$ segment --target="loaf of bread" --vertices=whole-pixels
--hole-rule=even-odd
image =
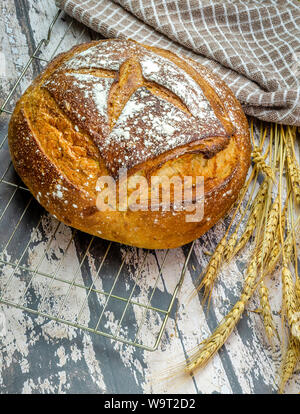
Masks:
[[[9,125],[9,146],[15,169],[34,196],[43,207],[61,221],[73,227],[102,238],[144,248],[172,248],[183,245],[199,237],[216,223],[231,207],[243,185],[249,167],[251,151],[247,121],[240,105],[225,83],[203,66],[188,58],[182,58],[168,51],[126,40],[109,39],[79,45],[56,57],[30,86],[17,103]],[[175,191],[175,184],[169,192],[169,205],[164,199],[164,188],[161,184],[158,191],[153,186],[153,177],[172,179],[190,177],[186,182],[191,192]],[[203,212],[194,219],[193,210],[201,212],[200,203]],[[113,197],[113,189],[117,195]]]

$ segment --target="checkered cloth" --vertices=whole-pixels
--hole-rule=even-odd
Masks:
[[[219,75],[231,88],[242,104],[245,112],[260,119],[274,122],[300,126],[300,2],[296,0],[213,0],[145,0],[56,0],[56,4],[73,17],[106,37],[115,37],[130,38],[143,43],[172,50],[180,55],[186,55],[206,66]]]

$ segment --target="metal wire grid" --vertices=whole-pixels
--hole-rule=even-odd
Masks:
[[[99,239],[68,228],[43,211],[17,177],[8,156],[7,135],[6,134],[0,145],[0,266],[2,275],[0,279],[0,304],[12,306],[52,320],[56,321],[150,351],[157,349],[177,294],[182,283],[189,259],[193,249],[192,244],[182,268],[180,277],[171,297],[167,294],[165,309],[161,305],[162,301],[160,296],[159,306],[154,305],[168,251],[163,252],[158,273],[151,288],[149,287],[146,301],[141,300],[135,292],[139,290],[138,283],[148,256],[155,253],[151,251],[138,250],[139,256],[138,269],[133,278],[128,276],[128,262],[133,249]],[[49,28],[47,37],[40,41],[0,109],[0,115],[11,114],[7,107],[11,102],[19,84],[35,59],[45,63],[51,60],[58,51],[65,37],[75,22],[71,19],[65,31],[55,46],[49,60],[41,56],[44,48],[50,44],[55,24],[62,12],[58,10]],[[46,218],[50,227],[43,252],[34,264],[28,264],[29,253],[34,251],[37,235],[42,230],[42,222]],[[76,268],[72,270],[72,278],[65,268],[69,251],[76,241],[85,245]],[[140,334],[151,315],[157,320],[157,331],[151,333],[152,343],[145,343],[145,338]],[[54,247],[58,233],[64,233],[70,233],[63,247],[57,246],[63,251],[54,266],[50,259],[52,254],[58,254]],[[117,262],[113,273],[110,265],[108,276],[104,269],[113,250],[113,263]],[[118,316],[112,325],[108,323],[110,309]],[[86,308],[93,309],[92,317],[85,321]],[[138,307],[140,316],[137,324],[135,320],[134,307]],[[92,273],[89,262],[91,256],[96,264]],[[79,43],[87,29],[83,28],[77,39]],[[70,316],[70,308],[75,310]],[[121,250],[125,250],[125,254],[121,255]],[[20,282],[24,283],[20,290]],[[101,283],[105,283],[104,289]]]

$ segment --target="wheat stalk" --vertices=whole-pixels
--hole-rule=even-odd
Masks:
[[[282,229],[283,232],[285,228],[285,224],[287,216],[287,210],[289,198],[288,196],[285,203],[285,205],[282,211],[280,220],[278,220],[277,229],[276,228],[274,239],[270,249],[269,256],[266,262],[264,271],[265,275],[272,272],[274,269],[280,257],[281,253],[281,240],[280,225]]]
[[[283,394],[286,384],[292,375],[295,369],[300,357],[300,343],[292,336],[290,336],[288,347],[283,360],[281,372],[281,378],[279,390],[279,393]]]
[[[255,283],[257,276],[257,266],[255,257],[254,255],[248,267],[243,291],[240,298],[227,315],[222,323],[217,328],[214,332],[208,339],[204,341],[204,345],[190,358],[185,370],[189,373],[193,373],[195,369],[205,366],[211,358],[223,345],[232,332],[240,318],[245,308],[246,304],[253,294],[255,289]]]
[[[270,260],[268,261],[267,268],[270,266],[274,267],[277,262],[276,257],[280,252],[280,238],[281,232],[285,227],[287,209],[288,205],[288,201],[289,197],[287,197],[284,207],[281,214],[281,217],[277,217],[271,214],[270,211],[268,218],[270,222],[267,221],[267,228],[266,233],[268,238],[268,233],[272,232],[275,225],[274,220],[278,222],[274,234],[274,238],[271,244],[268,243],[266,247],[264,247],[260,250],[259,259],[263,268],[263,260],[269,255]],[[269,292],[267,287],[262,279],[259,285],[259,293],[261,306],[261,310],[264,322],[267,337],[270,343],[275,333],[275,327],[274,323],[271,309],[269,301]],[[275,259],[274,263],[271,262]],[[280,205],[280,199],[278,203]],[[273,237],[271,234],[271,238]]]
[[[206,274],[202,280],[200,286],[205,288],[204,294],[206,298],[211,291],[221,265],[224,260],[228,261],[244,247],[255,232],[255,248],[246,272],[243,290],[239,299],[213,333],[199,345],[192,350],[186,365],[186,372],[192,373],[198,368],[205,366],[226,341],[239,321],[249,300],[257,288],[260,298],[262,314],[267,337],[271,342],[276,331],[269,299],[269,292],[263,278],[273,270],[282,257],[282,296],[283,306],[290,329],[290,337],[289,346],[284,358],[281,376],[280,392],[284,391],[286,383],[292,374],[299,358],[300,320],[297,313],[300,309],[300,285],[297,267],[295,233],[300,217],[298,217],[296,223],[293,222],[293,203],[295,193],[292,189],[295,182],[299,186],[300,170],[295,157],[293,137],[296,130],[288,127],[284,129],[276,125],[270,129],[270,138],[268,147],[263,155],[262,150],[267,133],[267,128],[261,128],[259,144],[255,144],[253,133],[253,123],[251,123],[251,136],[253,144],[253,158],[254,166],[251,177],[257,179],[258,171],[264,174],[265,178],[253,200],[254,184],[251,194],[235,228],[228,238],[229,229],[238,210],[236,210],[227,231],[216,248],[206,269]],[[281,202],[282,198],[284,169],[286,169],[287,190],[288,194],[283,209]],[[243,235],[238,239],[238,230],[250,205],[250,211]],[[279,179],[277,195],[272,203],[271,195],[275,181],[278,162],[279,164],[278,175]],[[288,266],[291,260],[295,267],[296,280]],[[244,191],[243,198],[249,185],[248,181]],[[269,156],[269,163],[265,162]]]
[[[249,216],[243,233],[240,239],[236,245],[232,254],[231,257],[235,256],[247,243],[252,235],[257,225],[258,220],[261,215],[265,201],[265,198],[268,192],[269,184],[267,180],[265,180],[258,191],[256,196],[252,204],[251,212]]]
[[[266,176],[255,197],[254,201],[250,202],[253,196],[254,186],[246,206],[232,234],[228,237],[229,227],[215,250],[207,267],[205,275],[200,284],[200,288],[205,287],[204,294],[206,298],[211,291],[223,260],[229,260],[243,248],[255,230],[256,246],[247,269],[243,291],[239,299],[210,337],[204,341],[193,350],[187,362],[186,371],[191,374],[198,368],[203,367],[225,343],[240,319],[247,303],[255,291],[257,287],[261,303],[261,310],[268,339],[272,340],[276,332],[269,300],[269,293],[263,278],[274,269],[281,257],[283,265],[282,272],[282,289],[283,305],[290,328],[291,337],[289,347],[286,353],[282,370],[280,390],[283,392],[285,385],[293,371],[296,363],[293,359],[299,351],[300,327],[300,319],[297,313],[300,308],[300,284],[295,259],[296,282],[288,266],[288,264],[295,253],[296,256],[295,231],[299,222],[299,216],[294,226],[292,214],[289,214],[291,222],[287,232],[287,206],[293,209],[291,191],[289,191],[283,210],[281,205],[283,168],[287,168],[289,184],[291,189],[296,178],[299,179],[299,171],[294,156],[294,151],[292,139],[288,150],[283,130],[275,126],[275,130],[270,129],[270,141],[268,149],[263,156],[262,148],[266,135],[266,129],[262,132],[260,145],[254,145],[253,156],[255,176],[257,179],[257,171],[263,172]],[[278,193],[273,202],[271,202],[271,193],[275,178],[276,165],[279,161],[279,174]],[[238,241],[238,229],[247,209],[251,203],[250,213],[243,234]],[[288,170],[288,166],[292,161],[295,168],[293,178]],[[269,154],[270,166],[265,160]],[[287,128],[288,134],[291,134],[291,129]],[[251,128],[252,136],[254,143],[252,124]],[[274,136],[274,153],[272,143]],[[233,224],[233,218],[229,226]],[[248,182],[246,188],[250,187]]]
[[[261,152],[267,131],[266,128],[264,134],[261,133],[261,140],[259,148],[254,142],[253,122],[251,122],[251,136],[253,143],[254,152],[252,154],[254,158],[253,160],[256,165],[255,171],[256,171],[255,179],[253,184],[251,193],[248,201],[243,213],[235,230],[227,241],[227,243],[223,255],[225,261],[229,261],[235,255],[243,248],[250,238],[256,226],[258,217],[260,216],[261,212],[269,186],[268,180],[265,180],[262,186],[258,192],[252,205],[251,212],[246,225],[245,229],[241,238],[237,245],[238,234],[238,230],[246,212],[253,194],[256,183],[258,171],[263,171],[270,178],[274,180],[275,176],[271,167],[266,164],[265,159],[270,149],[270,143],[269,148],[263,156]]]
[[[266,275],[272,273],[275,268],[276,265],[280,259],[283,251],[285,252],[285,257],[288,264],[292,256],[294,249],[294,244],[293,235],[292,231],[290,231],[284,241],[283,246],[284,247],[281,246],[279,251],[276,256],[270,257],[270,260],[266,269],[265,270],[264,275]]]
[[[231,258],[235,248],[238,236],[238,227],[240,226],[237,226],[237,227],[230,237],[227,241],[224,251],[223,257],[224,259],[224,261],[229,261]]]
[[[256,173],[251,195],[243,214],[235,230],[228,239],[225,246],[221,246],[222,257],[225,261],[229,261],[235,254],[243,248],[250,238],[253,233],[254,229],[257,224],[258,217],[260,216],[269,186],[268,180],[264,181],[258,192],[252,205],[251,213],[248,219],[246,227],[241,238],[237,245],[238,231],[239,227],[246,211],[253,193],[255,186],[257,177],[257,173]],[[212,260],[212,270],[209,265],[207,269],[208,274],[206,280],[203,280],[201,287],[208,285],[208,289],[206,293],[206,297],[209,293],[209,291],[213,285],[213,279],[214,281],[213,273],[217,273],[220,267],[220,262],[218,262],[218,267],[215,266],[217,261],[217,257],[216,260]],[[264,157],[260,153],[267,131],[266,130],[262,136],[260,147],[255,146],[257,155],[259,153],[265,164]],[[250,179],[246,184],[243,196],[244,196],[250,183]],[[251,138],[253,139],[253,121],[251,124]],[[272,178],[275,178],[271,167],[269,167],[272,172]],[[228,228],[225,236],[227,236],[229,230]],[[212,283],[208,283],[211,279]],[[230,224],[231,225],[233,220],[232,220]],[[216,252],[219,254],[220,251]],[[253,180],[253,173],[252,178]]]
[[[282,298],[283,306],[292,335],[300,341],[300,313],[297,311],[298,307],[296,293],[295,289],[295,285],[292,274],[288,266],[288,262],[285,249],[284,250],[283,235],[283,230],[280,224],[280,233],[281,243],[283,247],[282,254],[283,261],[282,274]],[[283,143],[285,142],[285,138],[283,132],[282,132],[281,136],[282,138],[280,144],[280,162],[279,185],[279,192],[280,206],[281,204],[281,191],[282,187],[283,165]],[[294,249],[294,231],[292,228],[292,236],[293,243],[292,245]],[[281,208],[280,211],[280,223],[282,219],[281,214]],[[293,221],[293,215],[291,215],[292,219]],[[283,130],[281,127],[281,132]]]
[[[277,196],[270,209],[268,215],[266,222],[264,235],[260,247],[258,251],[258,263],[263,265],[263,263],[269,255],[272,248],[274,242],[278,224],[279,223],[280,201],[279,196]]]
[[[223,257],[225,262],[229,262],[232,258],[234,255],[234,253],[238,237],[238,232],[243,219],[245,215],[248,210],[250,203],[252,199],[255,188],[256,183],[258,176],[256,168],[255,170],[253,170],[252,169],[252,173],[255,171],[254,177],[254,181],[252,187],[247,203],[241,215],[238,223],[234,231],[231,235],[227,241],[226,248],[225,246]],[[247,189],[249,186],[248,184]]]
[[[280,225],[284,227],[281,228],[285,228],[286,211],[286,209],[283,213],[281,221],[278,222],[277,230],[276,231],[275,236],[272,247],[271,248],[266,268],[268,269],[268,270],[267,274],[274,270],[276,264],[280,256],[281,251],[280,236]]]
[[[257,174],[253,171],[241,190],[237,205],[225,234],[221,240],[218,244],[205,270],[205,273],[199,286],[195,289],[193,289],[193,294],[200,290],[204,287],[204,301],[210,296],[222,262],[222,259],[226,259],[228,252],[228,246],[234,246],[234,235],[227,240],[227,236],[234,221],[234,219],[240,208],[241,203],[246,193],[251,182],[254,177],[254,182],[256,182]],[[238,231],[238,225],[235,230]],[[199,280],[201,276],[200,274]]]

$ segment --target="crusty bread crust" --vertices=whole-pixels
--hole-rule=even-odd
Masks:
[[[69,82],[70,76],[65,74],[71,72],[65,65],[72,57],[107,40],[97,42],[85,43],[57,56],[36,79],[17,103],[10,122],[8,138],[11,155],[16,170],[36,199],[52,214],[65,223],[83,231],[110,240],[145,248],[174,248],[190,242],[203,234],[225,215],[236,199],[243,184],[249,167],[251,150],[247,120],[240,105],[227,85],[206,68],[188,58],[183,59],[166,50],[131,43],[171,62],[183,70],[199,84],[216,117],[217,123],[207,121],[207,131],[199,126],[199,136],[183,134],[185,141],[176,140],[175,145],[153,155],[143,146],[138,155],[127,161],[125,155],[118,149],[104,147],[103,132],[100,127],[89,97],[85,91],[85,98]],[[96,204],[96,182],[100,175],[110,175],[117,179],[117,167],[127,166],[130,178],[141,175],[149,179],[154,174],[172,177],[175,171],[181,175],[204,176],[205,201],[203,221],[198,222],[186,222],[186,211],[175,211],[172,204],[170,211],[98,211]],[[128,58],[124,50],[124,62],[119,71],[90,67],[77,69],[76,73],[90,73],[102,79],[112,80],[108,108],[110,129],[116,124],[134,88],[143,86],[190,117],[189,108],[175,93],[161,85],[143,79],[136,56]],[[198,125],[196,120],[192,127],[197,131]],[[89,116],[83,116],[83,110],[88,111]],[[70,94],[61,93],[68,90]]]

